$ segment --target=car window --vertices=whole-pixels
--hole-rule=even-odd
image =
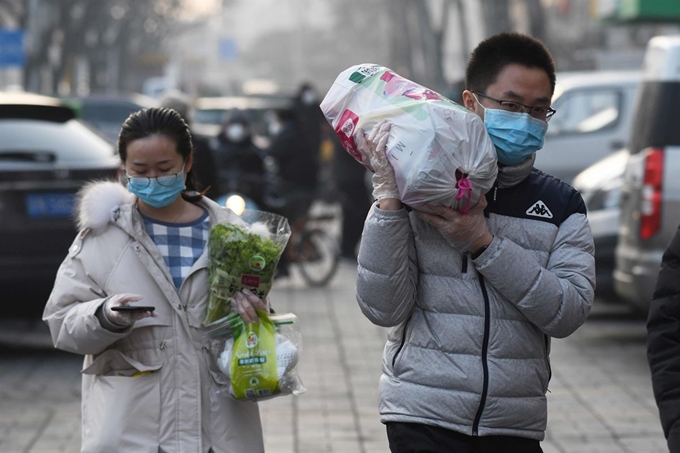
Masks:
[[[203,124],[207,124],[222,125],[224,121],[225,113],[226,111],[222,109],[199,109],[194,112],[193,120],[197,123]]]
[[[680,146],[680,108],[680,82],[662,81],[651,80],[642,84],[640,95],[636,100],[635,115],[632,124],[630,152],[635,155],[648,147]]]
[[[588,133],[606,129],[615,126],[621,114],[622,94],[621,90],[613,88],[601,90],[586,90],[566,92],[554,102],[553,106],[557,111],[550,121],[549,134]]]
[[[16,154],[23,152],[54,154],[54,161],[61,162],[66,161],[77,162],[110,160],[115,153],[114,148],[103,139],[78,120],[72,120],[62,123],[35,120],[13,119],[1,119],[0,124],[0,155],[9,153]]]
[[[141,109],[141,107],[135,104],[119,103],[84,103],[80,111],[81,118],[90,122],[101,122],[121,124],[125,121],[130,114]]]

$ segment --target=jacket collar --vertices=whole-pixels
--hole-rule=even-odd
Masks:
[[[144,235],[144,228],[142,219],[135,206],[136,197],[132,194],[120,183],[107,181],[97,181],[86,184],[77,196],[77,223],[79,229],[85,229],[100,230],[112,223],[138,238]],[[240,218],[230,210],[222,207],[210,199],[203,197],[198,203],[208,211],[212,226],[217,222],[230,222],[241,223]]]
[[[498,170],[497,183],[497,188],[505,188],[514,187],[528,177],[532,170],[536,156],[535,152],[522,162],[516,165],[510,166],[499,166]]]

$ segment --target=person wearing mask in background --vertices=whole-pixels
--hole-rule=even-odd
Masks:
[[[251,125],[244,113],[238,110],[233,110],[230,114],[218,137],[218,146],[216,152],[216,161],[219,177],[219,186],[220,194],[224,195],[231,192],[238,192],[254,201],[262,210],[266,210],[264,198],[266,186],[269,182],[265,170],[265,163],[266,153],[253,143],[253,137]]]
[[[215,160],[209,138],[191,130],[192,137],[192,141],[194,148],[194,166],[193,164],[195,179],[199,185],[203,188],[202,194],[213,199],[220,195],[218,187]],[[192,113],[191,100],[188,95],[178,90],[169,90],[161,95],[160,102],[160,107],[170,108],[178,112],[185,122],[191,128]]]
[[[149,108],[134,113],[123,123],[118,142],[118,149],[127,181],[127,189],[117,182],[95,182],[85,186],[79,195],[78,211],[80,231],[60,268],[43,316],[49,327],[56,348],[85,356],[82,374],[82,451],[88,453],[115,452],[260,452],[264,451],[258,404],[251,402],[240,402],[221,390],[216,383],[227,384],[210,358],[209,338],[202,325],[209,297],[207,243],[209,227],[217,222],[242,223],[239,217],[196,192],[194,187],[192,142],[189,128],[176,111],[164,108]],[[265,303],[252,294],[245,292],[234,295],[233,308],[249,323],[257,316],[255,308],[266,309]],[[138,305],[155,307],[155,311],[117,311]]]
[[[277,194],[283,201],[283,206],[270,208],[274,212],[288,218],[293,235],[299,233],[303,225],[303,220],[307,214],[315,196],[315,169],[314,164],[304,152],[304,140],[301,135],[301,128],[294,111],[290,109],[277,109],[269,126],[270,131],[277,132],[273,135],[271,145],[266,150],[267,154],[274,160],[278,181],[276,189]],[[288,276],[288,256],[289,248],[287,247],[280,259],[277,269],[277,276],[282,277]]]
[[[441,206],[431,206],[433,214],[407,210],[400,200],[392,167],[385,156],[390,124],[379,124],[367,138],[357,133],[357,143],[374,168],[373,195],[377,201],[367,216],[358,258],[357,300],[364,314],[375,324],[390,328],[383,358],[383,372],[379,386],[379,406],[392,453],[437,452],[540,453],[547,422],[546,394],[551,374],[549,361],[550,339],[567,337],[586,321],[595,294],[594,246],[582,197],[572,187],[532,167],[536,153],[543,144],[555,82],[555,68],[550,53],[541,42],[520,33],[502,33],[482,41],[473,52],[466,70],[465,107],[481,117],[497,151],[500,172],[493,188],[466,214]]]
[[[658,407],[662,427],[671,453],[680,453],[680,230],[679,228],[663,255],[661,266],[648,315],[647,328],[647,355],[651,372],[654,395]]]

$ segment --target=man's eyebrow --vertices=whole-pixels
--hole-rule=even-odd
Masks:
[[[524,98],[518,94],[513,91],[509,90],[503,93],[504,96],[513,100],[517,100],[518,102],[523,101]],[[551,98],[547,97],[538,97],[535,102],[541,103],[545,103],[549,104],[551,100]]]

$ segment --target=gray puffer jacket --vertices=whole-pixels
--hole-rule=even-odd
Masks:
[[[583,201],[579,192],[558,180],[535,169],[524,179],[513,187],[495,188],[488,194],[487,225],[494,238],[488,248],[474,260],[452,248],[438,231],[411,211],[383,211],[374,205],[366,221],[359,256],[357,299],[364,314],[375,324],[389,328],[383,359],[383,373],[379,385],[381,421],[419,423],[438,426],[472,436],[507,435],[543,440],[547,418],[546,393],[551,374],[549,361],[550,337],[567,337],[586,320],[594,295],[594,247]]]

